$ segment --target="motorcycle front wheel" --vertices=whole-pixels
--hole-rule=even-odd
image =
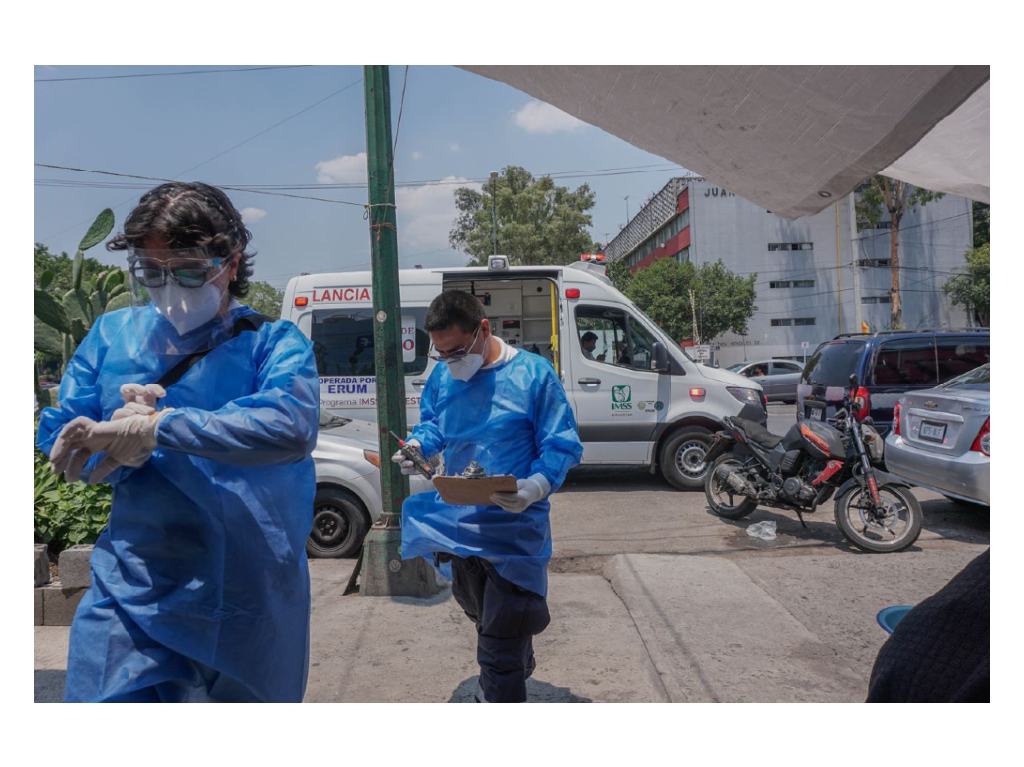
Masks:
[[[756,501],[739,494],[719,478],[719,469],[723,466],[729,465],[742,466],[741,462],[731,455],[725,454],[716,459],[706,473],[705,482],[705,494],[711,511],[718,516],[728,519],[736,520],[746,516],[753,512],[757,507]]]
[[[838,498],[835,503],[835,517],[837,525],[850,542],[862,549],[873,552],[884,553],[899,551],[913,544],[919,536],[923,520],[923,509],[909,488],[897,485],[884,485],[878,488],[882,507],[875,511],[867,488],[855,487]]]

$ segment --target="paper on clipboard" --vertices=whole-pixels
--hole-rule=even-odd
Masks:
[[[456,476],[436,476],[433,480],[433,484],[445,502],[454,505],[493,505],[489,498],[495,493],[517,493],[517,482],[514,476],[508,475],[493,476],[478,478],[467,478]]]

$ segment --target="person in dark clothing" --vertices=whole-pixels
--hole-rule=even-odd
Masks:
[[[942,589],[913,608],[896,626],[892,635],[879,651],[871,675],[867,702],[990,702],[990,696],[990,602],[989,549],[971,562]]]

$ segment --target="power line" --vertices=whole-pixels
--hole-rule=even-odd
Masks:
[[[281,192],[264,190],[228,185],[218,185],[220,188],[257,194],[312,200],[359,207],[365,207],[364,203],[302,195],[298,195]],[[166,183],[175,180],[161,177],[146,176],[109,171],[77,168],[66,166],[58,166],[40,163],[35,164],[40,167],[55,168],[69,171],[107,175]]]
[[[397,149],[404,106],[409,70],[409,65],[405,65],[403,82],[400,100],[400,106],[396,126],[392,155],[392,171],[393,169],[394,159]]]
[[[308,68],[313,65],[283,65],[279,66],[265,66],[221,69],[191,70],[176,72],[134,73],[119,75],[88,76],[53,78],[38,78],[33,81],[37,83],[44,82],[58,82],[117,79],[195,75],[262,71],[301,68]]]
[[[332,92],[316,102],[266,128],[221,152],[175,174],[175,178],[200,167],[218,158],[300,115],[305,113],[329,99],[353,87],[361,82],[361,78],[337,90]],[[125,177],[133,177],[129,175],[107,171],[83,171],[82,169],[53,165],[36,164],[40,166],[79,172],[87,172]],[[48,235],[47,238],[59,235],[88,221],[84,219],[62,229],[54,235]],[[342,204],[359,204],[348,202],[310,197],[309,199]],[[132,201],[134,197],[121,201],[110,207],[118,208]],[[295,195],[281,194],[277,196],[301,198],[303,196]],[[153,180],[170,181],[174,179],[148,179]],[[134,176],[134,178],[147,179],[143,176]]]
[[[192,171],[244,145],[291,120],[309,111],[332,98],[362,82],[361,78],[347,85],[328,94],[316,102],[288,116],[279,121],[197,164],[177,173],[176,177]]]

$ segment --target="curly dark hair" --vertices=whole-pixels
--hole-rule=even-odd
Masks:
[[[219,188],[200,182],[169,182],[156,187],[144,194],[125,221],[123,232],[115,236],[105,247],[110,251],[120,251],[142,246],[147,239],[158,235],[172,248],[204,247],[212,257],[228,258],[240,252],[241,256],[235,279],[229,285],[229,293],[236,298],[245,297],[249,288],[249,279],[252,275],[255,252],[245,252],[253,234],[245,227],[241,216],[225,193]]]

